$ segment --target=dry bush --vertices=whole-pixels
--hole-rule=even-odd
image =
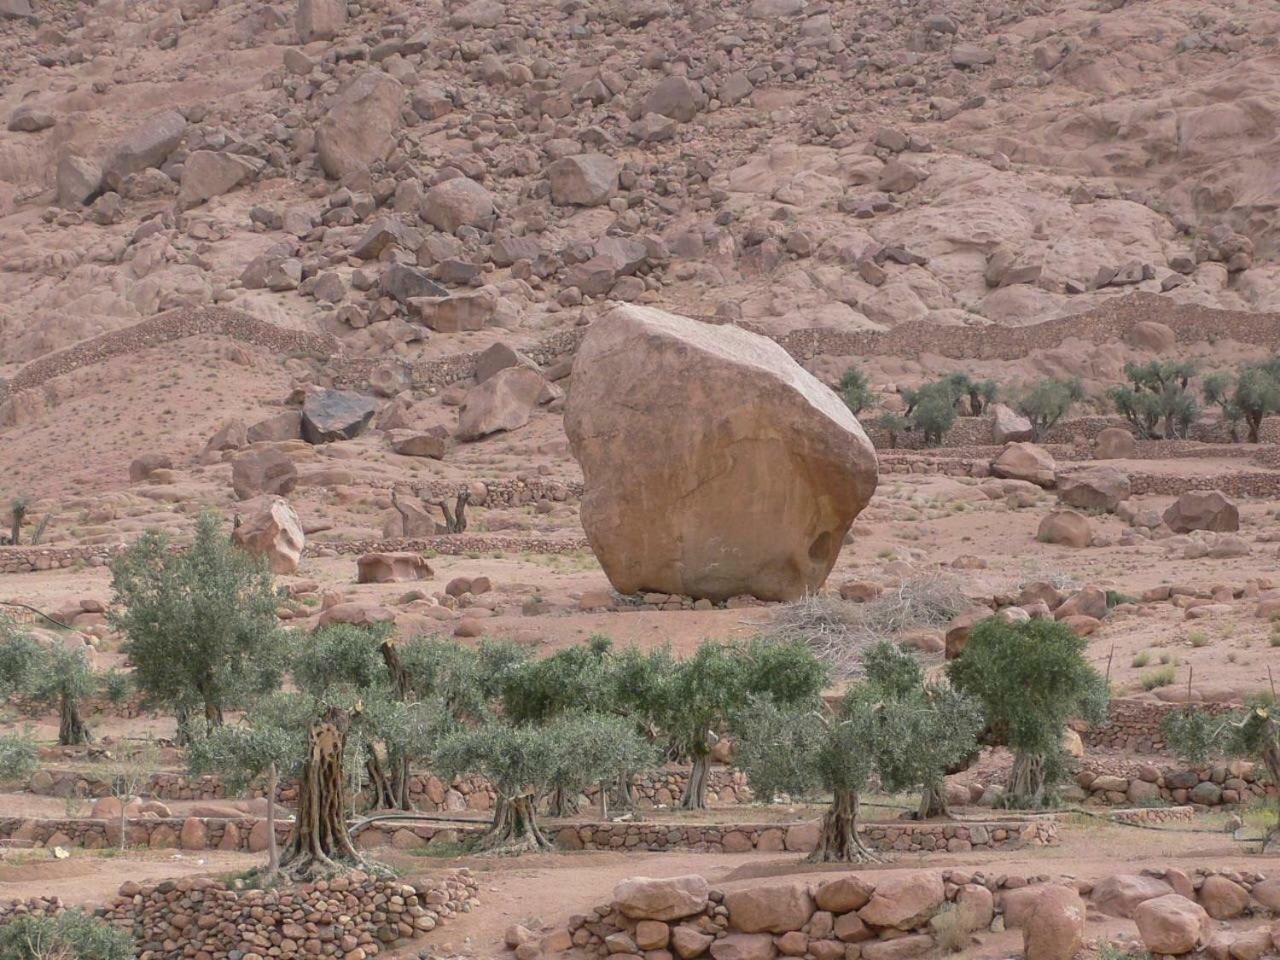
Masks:
[[[950,903],[931,918],[929,926],[940,952],[944,954],[957,953],[969,946],[970,941],[971,919],[967,912]]]
[[[928,571],[909,578],[870,601],[858,603],[827,595],[809,595],[780,607],[764,634],[769,638],[787,641],[803,641],[841,679],[859,674],[862,650],[879,641],[913,629],[939,627],[950,621],[967,603],[959,578],[945,571]]]

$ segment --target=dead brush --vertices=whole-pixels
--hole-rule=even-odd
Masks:
[[[913,576],[869,601],[857,603],[829,595],[811,594],[779,607],[775,616],[763,631],[766,637],[780,641],[803,642],[843,680],[860,674],[862,651],[879,641],[915,629],[939,627],[950,621],[967,603],[959,578],[944,571],[930,571]]]

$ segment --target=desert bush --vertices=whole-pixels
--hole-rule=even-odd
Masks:
[[[1126,363],[1124,369],[1129,385],[1113,387],[1106,393],[1117,411],[1127,419],[1143,439],[1154,439],[1160,431],[1165,439],[1180,436],[1184,438],[1199,412],[1197,401],[1187,386],[1195,371],[1195,362],[1153,361],[1146,364]]]
[[[134,942],[128,934],[102,920],[89,916],[76,908],[50,916],[19,915],[0,928],[0,960],[132,960],[136,955]]]
[[[941,444],[946,434],[954,424],[956,419],[955,405],[944,396],[933,394],[919,399],[909,419],[914,427],[920,431],[927,446],[936,446]]]
[[[1035,383],[1020,396],[1016,404],[1017,410],[1030,421],[1034,440],[1039,441],[1070,410],[1073,405],[1083,399],[1084,393],[1080,380],[1076,378],[1067,380],[1055,379],[1043,379]]]
[[[843,372],[839,382],[838,391],[841,398],[849,408],[851,412],[857,415],[876,405],[877,399],[874,393],[870,388],[869,382],[865,374],[857,366],[851,366]]]
[[[1244,420],[1248,430],[1248,443],[1259,443],[1261,423],[1265,417],[1280,411],[1280,357],[1264,363],[1245,367],[1236,378],[1225,372],[1213,373],[1202,382],[1202,393],[1206,401],[1221,408],[1224,421],[1229,425],[1233,441],[1238,439],[1238,423]]]
[[[24,733],[0,735],[0,783],[22,783],[38,769],[38,749],[33,738]]]
[[[1176,678],[1176,668],[1172,666],[1165,666],[1147,673],[1140,678],[1140,685],[1144,691],[1149,691],[1172,684]]]
[[[0,618],[0,692],[22,693],[41,703],[56,706],[59,713],[59,731],[58,742],[62,745],[79,745],[91,742],[92,736],[80,713],[80,702],[98,688],[100,679],[92,670],[87,650],[82,646],[64,646],[59,640],[44,646],[4,618]]]
[[[898,446],[898,437],[911,428],[911,423],[901,414],[890,412],[884,412],[873,421],[872,425],[877,429],[887,434],[889,439],[889,446],[893,448]]]

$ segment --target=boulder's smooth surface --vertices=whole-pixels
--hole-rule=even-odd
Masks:
[[[540,372],[524,366],[514,366],[503,369],[468,391],[459,415],[457,437],[464,441],[474,441],[497,432],[514,430],[526,424],[548,385]]]
[[[1206,530],[1216,532],[1233,532],[1239,530],[1239,512],[1234,502],[1217,490],[1197,490],[1184,493],[1164,511],[1163,520],[1175,533],[1186,533],[1197,530]]]
[[[613,901],[623,915],[632,919],[672,921],[701,912],[706,903],[709,887],[706,879],[697,875],[686,875],[659,879],[636,876],[620,883],[614,888]]]
[[[1009,443],[990,465],[991,472],[995,477],[1023,480],[1044,488],[1050,488],[1054,485],[1056,477],[1056,463],[1052,456],[1040,447],[1030,443]]]
[[[334,97],[327,114],[317,126],[315,142],[320,164],[327,176],[338,179],[366,169],[374,162],[385,158],[395,146],[398,132],[402,123],[401,113],[404,103],[404,89],[396,79],[378,70],[368,70],[356,77]]]
[[[877,465],[874,449],[847,406],[773,342],[735,327],[708,325],[650,308],[622,305],[590,327],[575,359],[565,422],[572,450],[583,470],[586,488],[581,507],[582,523],[594,551],[614,586],[624,594],[653,591],[717,600],[747,593],[768,600],[792,599],[819,588],[832,568],[848,529],[876,489]]]
[[[1025,960],[1072,960],[1081,948],[1085,929],[1086,908],[1078,893],[1069,887],[1048,884],[1039,894],[1023,927],[1024,953]]]
[[[417,581],[430,579],[433,575],[433,571],[426,559],[418,553],[402,552],[379,552],[364,554],[357,559],[357,583],[380,583]]]
[[[1144,901],[1134,907],[1133,917],[1144,944],[1152,954],[1179,955],[1193,951],[1207,934],[1211,921],[1205,910],[1198,903],[1171,892]]]
[[[378,408],[377,400],[350,391],[324,390],[307,395],[303,405],[301,426],[303,438],[312,445],[352,439],[362,433],[372,419]]]

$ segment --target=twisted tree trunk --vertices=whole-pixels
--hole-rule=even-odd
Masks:
[[[481,848],[493,853],[510,854],[545,851],[553,848],[553,843],[542,831],[537,821],[536,807],[533,796],[529,794],[507,797],[499,794],[492,824],[481,841]]]
[[[91,743],[93,739],[89,729],[80,715],[76,701],[64,692],[60,697],[59,706],[59,730],[58,741],[60,745],[81,745]]]
[[[1043,805],[1046,786],[1046,762],[1043,754],[1030,754],[1019,752],[1015,754],[1007,783],[1005,805],[1025,808]]]
[[[323,717],[313,722],[309,734],[308,758],[301,777],[295,823],[280,865],[295,877],[303,879],[327,875],[340,870],[339,861],[348,866],[361,865],[365,861],[355,848],[348,831],[346,820],[346,791],[342,764],[350,718],[346,710],[330,706]]]
[[[927,820],[933,818],[950,818],[950,813],[944,783],[940,781],[931,784],[927,784],[922,792],[921,803],[918,816],[920,820]]]
[[[682,809],[706,810],[707,806],[706,798],[709,776],[710,758],[708,753],[698,753],[693,756],[693,762],[689,777],[682,796],[680,805]]]
[[[860,798],[857,792],[845,790],[836,790],[833,795],[832,803],[824,814],[821,833],[818,844],[808,858],[809,862],[878,862],[879,858],[863,844],[857,832],[858,820],[860,813]]]
[[[409,801],[409,762],[407,758],[402,757],[396,760],[389,760],[390,768],[389,781],[380,802],[384,803],[388,809],[411,810],[412,806]],[[381,644],[380,650],[389,674],[392,688],[397,699],[407,703],[412,697],[412,690],[408,673],[399,655],[398,649],[394,638],[389,638]]]

